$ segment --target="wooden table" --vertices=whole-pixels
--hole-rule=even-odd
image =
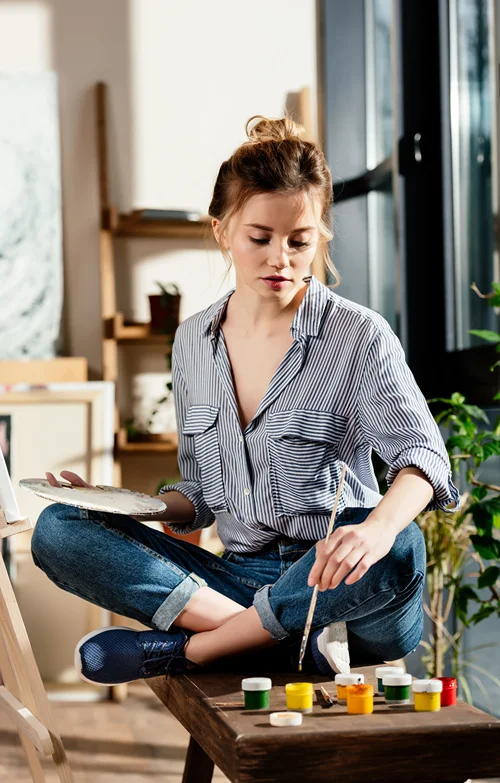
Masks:
[[[358,783],[370,781],[377,783],[461,783],[468,778],[494,778],[500,776],[500,721],[481,711],[462,702],[435,713],[416,713],[412,705],[388,708],[381,697],[375,696],[374,714],[364,716],[348,716],[345,706],[337,705],[326,709],[318,686],[323,683],[332,696],[336,694],[334,684],[315,675],[272,674],[271,709],[264,711],[244,711],[240,683],[244,674],[198,673],[176,677],[159,677],[145,680],[154,692],[191,735],[182,783],[210,783],[215,763],[233,783]],[[281,728],[269,726],[269,712],[286,709],[285,683],[304,680],[315,682],[316,696],[313,713],[305,715],[301,727]],[[359,668],[365,675],[365,682],[375,685],[375,667]]]

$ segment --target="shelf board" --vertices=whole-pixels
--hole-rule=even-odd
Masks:
[[[118,453],[130,453],[134,452],[151,453],[157,452],[166,453],[177,453],[178,437],[177,432],[169,433],[169,441],[141,442],[131,442],[127,440],[127,434],[125,429],[120,429],[117,435],[116,447]]]
[[[132,322],[124,324],[122,328],[117,332],[116,337],[117,341],[122,344],[135,345],[139,344],[158,345],[162,345],[166,347],[169,339],[171,335],[152,330],[149,323]]]
[[[131,237],[170,238],[193,238],[202,240],[210,235],[209,230],[212,220],[207,216],[198,221],[182,220],[149,220],[141,218],[135,212],[118,215],[112,230],[116,236]]]
[[[167,347],[172,339],[174,335],[151,329],[151,323],[137,322],[125,322],[123,313],[116,313],[115,316],[105,320],[105,334],[106,338],[116,340],[119,344],[134,345],[157,345]]]

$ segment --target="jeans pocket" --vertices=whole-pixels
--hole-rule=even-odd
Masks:
[[[339,445],[343,438],[347,429],[348,417],[328,411],[296,410],[271,412],[267,424],[268,446],[271,488],[276,515],[322,514],[333,505],[335,497],[335,464],[339,458]]]

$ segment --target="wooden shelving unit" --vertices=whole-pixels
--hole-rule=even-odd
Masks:
[[[126,430],[122,428],[117,432],[117,445],[120,453],[131,452],[147,452],[176,453],[178,444],[178,440],[177,433],[168,433],[168,440],[146,442],[136,441],[128,441]]]
[[[211,235],[210,220],[208,216],[198,220],[159,220],[146,218],[147,210],[139,209],[123,214],[110,202],[108,168],[107,109],[108,86],[104,83],[98,82],[95,91],[97,126],[99,184],[100,204],[100,254],[101,308],[103,323],[103,379],[116,382],[118,378],[118,351],[120,346],[168,346],[172,336],[151,329],[150,323],[126,322],[123,314],[116,309],[114,240],[121,237],[132,238],[171,239],[180,238],[200,241],[208,240]],[[128,442],[125,429],[120,425],[118,409],[115,413],[115,485],[121,485],[120,456],[127,453],[140,452],[146,453],[163,452],[175,453],[177,448],[177,434],[173,432],[167,442]]]

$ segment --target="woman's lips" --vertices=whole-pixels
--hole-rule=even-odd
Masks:
[[[291,282],[289,279],[280,277],[281,278],[275,277],[270,278],[262,278],[263,282],[270,288],[275,290],[279,290],[284,287],[287,282]]]

